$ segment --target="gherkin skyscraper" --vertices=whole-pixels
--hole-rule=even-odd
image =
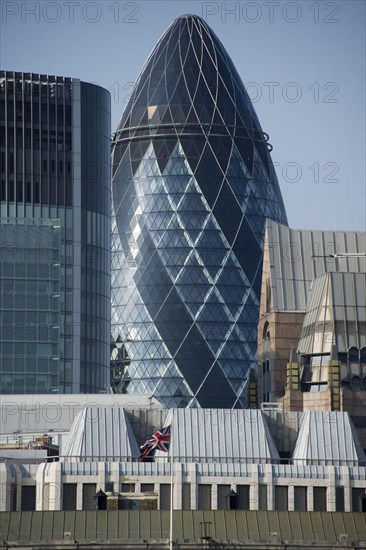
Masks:
[[[167,406],[227,408],[245,406],[245,388],[250,369],[256,367],[257,331],[265,219],[269,218],[287,225],[285,209],[270,155],[268,136],[263,132],[246,90],[229,56],[219,40],[203,19],[187,14],[175,20],[156,45],[140,74],[113,139],[112,301],[112,371],[118,383],[118,392],[153,395]]]

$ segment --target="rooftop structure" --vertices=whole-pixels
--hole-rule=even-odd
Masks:
[[[259,381],[259,400],[265,402],[280,401],[285,411],[304,411],[308,410],[349,411],[361,439],[362,447],[366,447],[366,233],[356,232],[296,230],[268,220],[266,228],[260,314],[258,329]]]

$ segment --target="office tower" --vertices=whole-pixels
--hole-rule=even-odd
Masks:
[[[263,132],[247,92],[230,58],[218,38],[203,20],[191,14],[176,19],[159,41],[141,71],[113,139],[112,216],[112,366],[118,373],[119,391],[134,394],[149,393],[168,406],[238,407],[246,405],[245,388],[250,369],[256,367],[257,332],[264,232],[266,217],[287,225],[286,213],[271,159],[267,133]]]
[[[0,75],[0,198],[1,204],[0,249],[1,254],[0,291],[1,342],[0,361],[0,393],[68,393],[103,391],[109,383],[110,299],[110,93],[98,86],[63,77],[2,71]]]

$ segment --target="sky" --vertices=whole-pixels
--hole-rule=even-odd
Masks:
[[[183,14],[194,13],[202,17],[215,32],[232,58],[253,102],[263,130],[269,134],[273,150],[272,155],[291,227],[305,229],[366,231],[365,128],[365,85],[366,79],[365,54],[366,4],[363,0],[315,1],[198,1],[42,0],[2,0],[0,8],[0,65],[2,69],[73,77],[98,84],[110,90],[112,97],[112,129],[116,128],[134,83],[146,59],[160,37],[175,18]]]

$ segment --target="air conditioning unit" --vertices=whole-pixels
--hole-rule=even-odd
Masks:
[[[274,542],[278,542],[279,538],[279,536],[278,532],[272,532],[270,533],[271,537],[271,540]]]
[[[348,542],[348,534],[342,533],[339,536],[339,541],[342,542]]]
[[[72,538],[72,533],[70,532],[64,532],[64,539],[67,540],[71,540]]]

